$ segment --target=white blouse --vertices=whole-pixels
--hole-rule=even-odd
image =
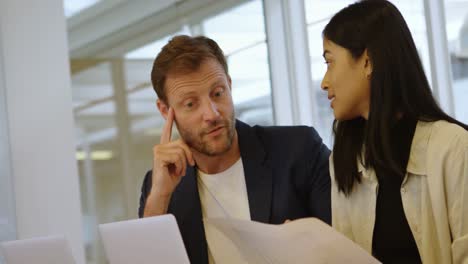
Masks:
[[[445,121],[429,122],[418,121],[412,143],[406,174],[401,187],[401,195],[405,214],[414,237],[423,263],[468,263],[468,132],[459,126]],[[366,169],[358,161],[358,170],[362,177],[361,183],[355,185],[350,195],[346,197],[343,193],[339,191],[335,181],[333,159],[331,155],[330,160],[330,172],[332,183],[332,223],[333,227],[361,246],[370,253],[372,252],[372,242],[378,187],[378,182],[374,169]]]

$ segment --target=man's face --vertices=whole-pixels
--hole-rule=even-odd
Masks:
[[[231,81],[220,64],[215,59],[208,59],[202,63],[197,71],[187,74],[177,74],[168,75],[165,85],[165,89],[168,105],[174,109],[176,124],[181,137],[187,144],[191,148],[203,154],[210,156],[214,156],[222,154],[228,151],[232,144],[235,131],[235,127],[234,108],[231,93]]]

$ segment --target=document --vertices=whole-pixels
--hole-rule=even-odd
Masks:
[[[299,264],[303,263],[332,264],[336,263],[361,264],[366,264],[381,263],[363,249],[328,225],[316,218],[305,218],[278,225],[267,224],[251,221],[221,218],[208,218],[203,220],[208,227],[216,229],[227,237],[237,248],[242,257],[247,263],[264,264]],[[209,246],[211,251],[222,256],[225,249],[223,243],[211,243]]]

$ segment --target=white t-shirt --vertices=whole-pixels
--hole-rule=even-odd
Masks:
[[[201,202],[202,214],[204,218],[233,218],[246,220],[250,220],[250,212],[242,160],[241,158],[236,163],[226,170],[220,173],[214,174],[206,174],[198,170],[198,188]],[[228,238],[221,233],[214,229],[210,229],[205,226],[205,233],[208,244],[209,264],[220,263],[246,263],[242,258],[237,249]],[[223,245],[224,251],[221,257],[217,252],[211,252],[210,246],[216,243],[218,245]]]

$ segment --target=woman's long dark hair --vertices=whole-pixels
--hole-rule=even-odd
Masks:
[[[378,166],[392,171],[400,175],[404,175],[391,154],[391,126],[396,120],[398,114],[402,114],[406,117],[415,120],[429,121],[444,120],[457,124],[468,130],[468,126],[458,121],[444,113],[434,99],[414,42],[409,29],[401,14],[395,6],[386,0],[365,0],[350,5],[334,15],[323,31],[323,37],[347,49],[355,59],[361,58],[366,48],[372,65],[370,100],[370,106],[368,120],[361,118],[343,121],[334,121],[333,128],[335,139],[333,150],[333,157],[335,177],[339,190],[349,196],[356,182],[362,181],[358,172],[357,161],[362,163],[366,168]]]

